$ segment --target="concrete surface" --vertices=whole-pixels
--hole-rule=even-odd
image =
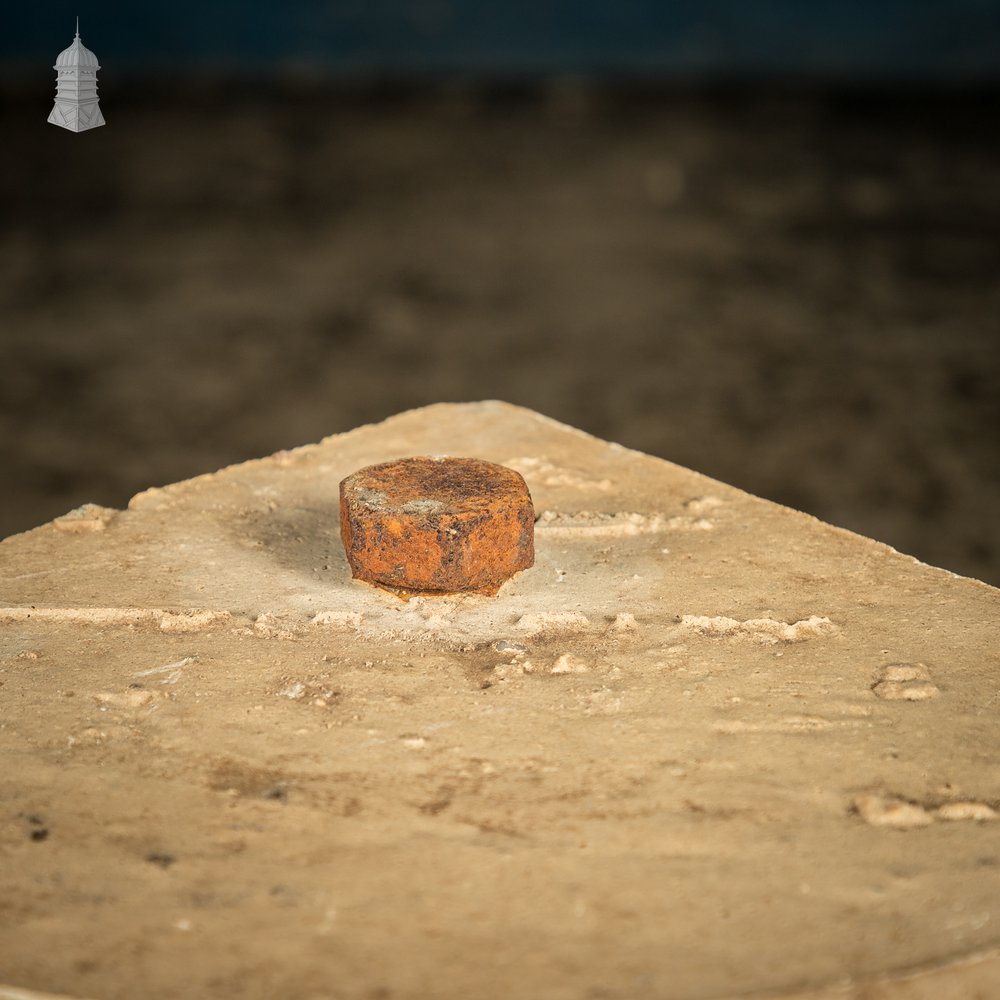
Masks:
[[[1000,739],[997,732],[1000,592],[710,479],[502,403],[434,406],[135,497],[123,512],[92,505],[0,544],[0,800],[0,978],[9,988],[86,997],[538,997],[970,997],[1000,990],[997,925],[1000,920]],[[524,474],[537,508],[536,562],[497,595],[403,600],[351,579],[339,539],[337,483],[356,468],[415,453],[470,455],[509,465]]]

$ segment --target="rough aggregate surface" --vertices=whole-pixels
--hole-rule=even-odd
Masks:
[[[126,509],[91,508],[71,518],[103,526],[71,531],[58,521],[0,542],[0,981],[5,999],[20,990],[107,1000],[144,997],[265,998],[667,997],[690,1000],[751,995],[955,1000],[994,994],[1000,979],[999,745],[996,725],[999,592],[677,466],[611,445],[520,408],[485,403],[429,407],[308,446],[137,495]],[[400,599],[352,579],[338,536],[336,486],[350,471],[400,455],[451,452],[520,467],[541,511],[535,564],[490,596]]]

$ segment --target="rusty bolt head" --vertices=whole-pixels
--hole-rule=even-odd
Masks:
[[[341,533],[354,578],[400,592],[441,594],[470,591],[494,595],[509,577],[533,564],[534,509],[524,478],[509,468],[477,459],[416,457],[359,469],[340,483]]]

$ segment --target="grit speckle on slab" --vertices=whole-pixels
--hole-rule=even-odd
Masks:
[[[430,406],[308,446],[137,495],[124,512],[89,505],[0,544],[0,974],[0,999],[53,994],[93,998],[531,998],[535,1000],[693,999],[744,996],[962,998],[1000,990],[1000,592],[665,462],[590,437],[526,410],[494,402]],[[356,469],[406,455],[464,455],[508,465],[524,475],[536,505],[536,563],[489,596],[402,599],[351,579],[339,535],[338,482]]]

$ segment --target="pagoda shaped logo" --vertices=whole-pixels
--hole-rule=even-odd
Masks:
[[[60,53],[54,66],[57,76],[55,103],[47,121],[76,133],[105,125],[97,94],[97,72],[100,68],[96,55],[82,44],[79,33],[79,19],[77,18],[76,34],[72,44]]]

